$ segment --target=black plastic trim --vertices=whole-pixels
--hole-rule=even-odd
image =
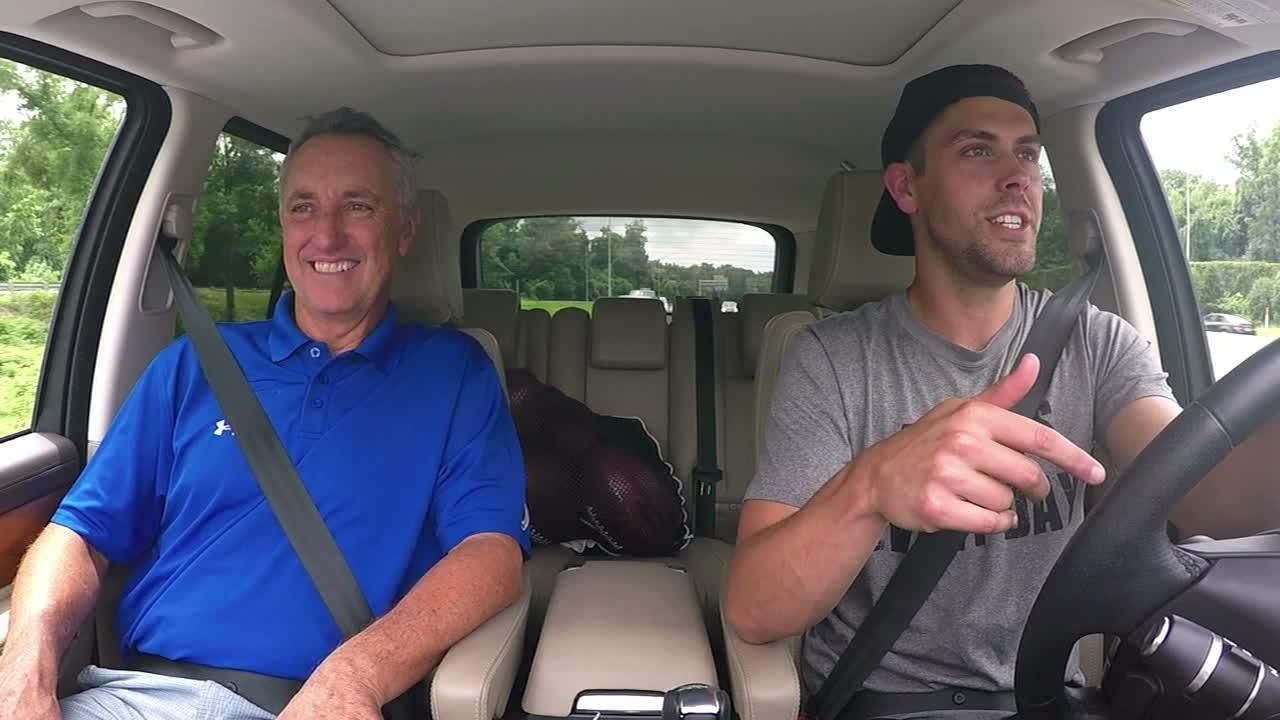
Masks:
[[[1104,161],[1112,178],[1131,229],[1152,302],[1161,354],[1175,396],[1184,405],[1200,395],[1215,379],[1190,270],[1177,237],[1176,228],[1155,167],[1146,148],[1139,125],[1147,113],[1195,99],[1280,76],[1280,52],[1271,52],[1217,67],[1134,93],[1108,103],[1098,115],[1097,138]]]
[[[64,435],[76,445],[82,464],[87,454],[88,413],[93,375],[107,302],[125,238],[140,196],[170,125],[171,107],[167,94],[158,84],[144,78],[54,46],[9,33],[0,33],[0,55],[34,67],[102,88],[122,96],[127,104],[124,118],[91,192],[72,255],[64,272],[62,287],[54,312],[37,392],[33,429]]]
[[[793,233],[787,228],[780,225],[722,218],[628,213],[607,213],[591,212],[590,216],[606,215],[663,219],[700,220],[735,223],[759,228],[769,233],[775,242],[775,253],[772,289],[773,293],[791,293],[794,288],[796,260],[796,241]],[[552,215],[526,215],[472,221],[463,231],[461,238],[461,269],[462,287],[470,289],[479,287],[479,243],[484,230],[496,223],[532,217],[564,217],[564,212]]]
[[[263,127],[240,116],[232,116],[224,126],[223,132],[236,136],[282,154],[287,154],[290,143],[290,138]]]

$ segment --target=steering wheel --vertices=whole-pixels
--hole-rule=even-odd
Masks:
[[[1166,520],[1178,501],[1233,449],[1280,412],[1280,345],[1278,341],[1259,351],[1213,385],[1177,417],[1141,453],[1074,535],[1048,576],[1028,618],[1017,656],[1015,683],[1018,717],[1048,720],[1067,717],[1069,707],[1063,683],[1067,662],[1077,640],[1091,633],[1105,633],[1125,637],[1162,615],[1158,613],[1204,579],[1215,564],[1171,543],[1166,534]]]

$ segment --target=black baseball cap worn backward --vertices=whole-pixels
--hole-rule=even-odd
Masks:
[[[893,116],[884,133],[881,145],[881,157],[885,167],[896,162],[906,162],[914,144],[947,108],[958,101],[973,97],[994,97],[1019,105],[1030,114],[1038,133],[1040,129],[1039,114],[1028,90],[1020,79],[1007,70],[994,65],[953,65],[930,73],[913,80],[905,86]],[[896,203],[886,189],[882,195],[871,225],[871,238],[873,246],[882,253],[901,256],[915,255],[913,233],[909,217],[899,209]]]

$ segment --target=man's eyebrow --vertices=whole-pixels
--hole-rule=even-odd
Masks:
[[[950,145],[967,140],[980,140],[990,142],[994,142],[999,139],[995,134],[988,131],[968,128],[964,128],[959,130],[953,135],[948,143]]]
[[[956,132],[952,137],[948,144],[953,144],[968,140],[980,140],[988,142],[996,142],[1000,139],[996,134],[989,131],[969,128],[965,128]],[[1041,137],[1037,134],[1030,134],[1018,138],[1015,143],[1017,145],[1026,145],[1031,144],[1042,145]]]

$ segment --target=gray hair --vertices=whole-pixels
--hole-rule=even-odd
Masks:
[[[300,134],[291,142],[281,170],[281,190],[289,170],[289,161],[303,145],[315,137],[325,135],[343,135],[370,138],[381,144],[388,152],[392,158],[394,182],[397,188],[401,213],[406,212],[414,207],[417,201],[417,184],[415,172],[415,165],[418,155],[405,146],[398,137],[369,114],[345,106],[307,118],[307,123]]]

